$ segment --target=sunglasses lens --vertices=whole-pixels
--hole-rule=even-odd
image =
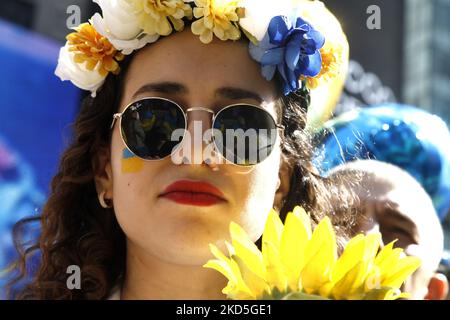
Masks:
[[[127,146],[134,154],[144,159],[153,160],[161,159],[170,155],[175,147],[181,142],[183,135],[181,134],[174,134],[178,139],[173,139],[172,134],[178,129],[183,133],[185,128],[185,119],[182,110],[174,103],[164,99],[152,98],[138,101],[128,107],[122,118],[122,135]]]
[[[244,105],[237,105],[226,108],[219,112],[214,123],[214,140],[219,151],[224,157],[228,161],[238,165],[247,166],[254,165],[261,162],[269,156],[274,147],[277,135],[277,127],[274,119],[268,112],[261,108],[255,106],[242,104]]]

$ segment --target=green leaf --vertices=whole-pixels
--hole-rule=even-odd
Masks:
[[[289,294],[288,294],[281,299],[282,300],[331,300],[320,296],[314,295],[310,295],[300,292],[294,292]]]

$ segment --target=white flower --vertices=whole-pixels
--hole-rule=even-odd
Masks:
[[[99,33],[107,38],[114,46],[118,50],[127,55],[143,47],[148,43],[155,42],[160,37],[157,35],[145,35],[138,22],[138,18],[134,9],[126,0],[94,0],[102,9],[103,18],[98,12],[91,19],[92,24]]]
[[[256,38],[257,41],[261,41],[266,33],[270,22],[272,18],[279,15],[290,16],[294,5],[292,0],[241,0],[239,6],[245,8],[245,17],[240,19],[239,23],[242,28]]]
[[[75,54],[68,51],[68,44],[67,46],[62,47],[60,51],[57,67],[55,71],[55,75],[59,77],[63,81],[68,80],[72,82],[77,87],[84,90],[91,91],[93,97],[95,97],[97,91],[103,84],[106,78],[106,77],[101,75],[96,69],[91,71],[86,68],[84,64],[80,64],[75,62],[73,58]]]

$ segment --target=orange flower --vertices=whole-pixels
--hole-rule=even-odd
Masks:
[[[312,89],[318,87],[321,83],[326,82],[335,77],[339,75],[340,66],[343,62],[342,53],[343,49],[342,46],[336,45],[333,46],[326,43],[325,46],[320,49],[322,60],[322,68],[319,74],[315,77],[310,77],[306,78],[307,86]]]
[[[74,54],[74,62],[81,64],[85,63],[85,68],[91,71],[97,70],[101,76],[106,77],[109,72],[117,75],[120,71],[119,61],[123,60],[124,56],[123,54],[116,50],[106,37],[100,35],[90,23],[85,23],[77,27],[75,32],[69,34],[66,38],[68,42],[69,51]]]

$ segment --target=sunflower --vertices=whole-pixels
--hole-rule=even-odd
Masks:
[[[338,258],[336,239],[330,219],[326,217],[312,230],[310,217],[302,208],[298,206],[288,213],[284,226],[276,211],[272,210],[269,215],[262,238],[262,251],[253,243],[248,235],[238,224],[230,222],[231,244],[227,241],[228,256],[210,243],[210,249],[215,258],[207,262],[204,267],[217,270],[229,280],[222,292],[230,299],[322,299],[353,300],[358,299],[391,300],[406,297],[406,294],[400,292],[400,286],[420,265],[420,260],[416,257],[404,256],[402,248],[393,248],[394,241],[380,249],[381,234],[359,235],[349,241],[341,256]]]

